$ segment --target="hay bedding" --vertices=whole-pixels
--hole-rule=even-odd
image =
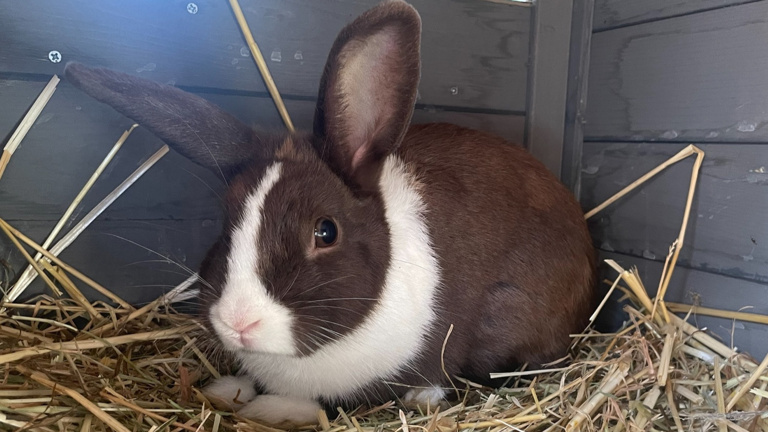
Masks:
[[[590,430],[600,431],[673,430],[768,431],[768,371],[768,356],[760,365],[746,355],[737,353],[651,302],[635,272],[625,270],[610,262],[621,273],[613,285],[626,293],[629,320],[619,332],[605,335],[592,330],[574,336],[571,364],[564,368],[509,373],[509,386],[494,391],[454,378],[454,383],[462,401],[452,406],[418,411],[405,409],[395,401],[378,407],[362,407],[352,412],[339,411],[334,419],[319,413],[319,425],[303,429],[335,432],[389,430],[415,431]],[[218,359],[206,357],[205,335],[193,317],[177,312],[172,304],[188,299],[187,284],[140,309],[84,300],[72,279],[58,266],[47,264],[47,270],[59,290],[70,295],[41,296],[24,303],[7,303],[0,319],[0,428],[49,431],[109,430],[128,431],[232,431],[269,431],[276,430],[215,409],[200,391],[202,385],[217,374]],[[0,219],[0,227],[23,242],[32,242]]]

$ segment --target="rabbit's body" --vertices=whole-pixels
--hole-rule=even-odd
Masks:
[[[242,363],[245,376],[221,378],[206,389],[208,394],[231,404],[241,415],[274,423],[313,421],[320,402],[358,404],[399,398],[418,403],[438,403],[455,374],[486,383],[490,372],[506,370],[522,362],[541,364],[564,356],[572,333],[582,331],[593,303],[594,261],[591,243],[579,205],[563,185],[524,149],[491,135],[447,124],[409,126],[419,79],[420,20],[414,8],[395,0],[371,9],[342,30],[334,44],[321,81],[313,132],[277,135],[259,134],[203,99],[171,87],[107,70],[70,64],[65,71],[68,81],[147,127],[182,154],[221,175],[228,185],[223,233],[200,268],[203,322]],[[256,396],[255,383],[265,392]]]
[[[592,304],[581,288],[592,284],[593,253],[580,210],[568,193],[542,165],[521,148],[493,136],[447,124],[411,126],[398,152],[388,158],[381,171],[378,194],[370,200],[384,208],[385,221],[373,221],[389,233],[389,253],[386,259],[372,260],[367,265],[387,269],[377,302],[354,305],[354,300],[343,302],[352,309],[334,319],[334,323],[347,328],[349,334],[307,356],[295,357],[257,353],[240,353],[241,362],[269,393],[353,404],[386,400],[406,393],[409,386],[428,389],[449,386],[441,365],[444,360],[447,373],[487,383],[489,371],[502,371],[524,362],[539,364],[562,357],[570,340],[568,334],[581,331]],[[299,149],[278,164],[306,164]],[[282,208],[264,214],[281,220]],[[440,352],[452,324],[452,330],[443,357]],[[298,168],[293,175],[305,175],[310,170]],[[281,193],[270,190],[266,195]]]

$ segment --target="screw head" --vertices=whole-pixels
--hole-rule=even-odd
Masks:
[[[450,91],[451,95],[458,95],[459,93],[459,88],[456,86],[452,87],[451,86]]]
[[[56,50],[53,50],[48,53],[48,57],[51,62],[54,63],[58,63],[62,61],[62,56],[60,52]]]
[[[196,3],[191,2],[187,4],[187,9],[188,13],[193,14],[193,15],[198,13],[198,7]]]

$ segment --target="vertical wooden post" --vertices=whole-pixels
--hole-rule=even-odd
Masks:
[[[593,24],[594,0],[575,0],[573,7],[567,92],[566,102],[564,140],[561,170],[561,179],[572,191],[578,200],[580,196],[582,152],[583,148],[583,133],[586,113],[588,80],[591,40]]]
[[[540,0],[535,3],[532,16],[528,98],[525,140],[526,146],[533,155],[547,166],[556,176],[560,177],[563,157],[564,128],[570,52],[572,9],[574,0]]]

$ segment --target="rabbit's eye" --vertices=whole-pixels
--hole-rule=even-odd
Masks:
[[[321,218],[316,221],[314,232],[315,242],[316,247],[321,248],[332,246],[336,242],[338,235],[338,230],[336,225],[330,218]]]

